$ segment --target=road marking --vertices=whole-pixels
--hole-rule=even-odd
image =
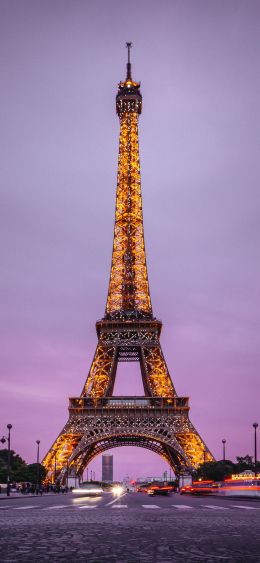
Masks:
[[[43,510],[53,510],[66,508],[70,508],[70,506],[68,505],[54,505],[52,506],[43,508]]]
[[[13,506],[11,505],[7,505],[5,506],[1,506],[0,509],[1,510],[9,508],[13,508]]]
[[[95,506],[90,505],[92,506],[82,505],[84,506],[80,506],[76,508],[83,509],[92,509],[97,508],[96,504]]]
[[[156,509],[161,508],[159,506],[150,504],[148,505],[142,505],[143,508],[154,509]]]
[[[232,505],[232,507],[237,508],[248,510],[259,510],[259,507],[246,506],[242,505]]]
[[[122,504],[118,505],[114,504],[116,505],[114,505],[110,508],[115,509],[128,508],[128,505],[120,505]]]
[[[119,496],[111,501],[104,506],[108,506],[111,505],[116,502],[120,499],[124,497],[127,493],[122,494],[124,495]]]
[[[32,506],[28,506],[18,507],[14,507],[13,510],[23,510],[30,509],[39,508],[39,506],[38,505],[34,505]]]
[[[205,508],[207,508],[215,510],[229,510],[229,508],[221,506],[211,505],[201,505]]]
[[[194,508],[194,507],[187,505],[172,505],[174,508],[179,509],[190,509]]]

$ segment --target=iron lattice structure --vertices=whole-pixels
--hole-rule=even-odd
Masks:
[[[131,75],[130,48],[131,44],[127,44],[128,48],[127,74],[125,82],[120,82],[116,99],[116,108],[120,123],[120,135],[114,236],[111,271],[105,315],[103,319],[96,323],[98,342],[93,361],[80,397],[70,399],[68,421],[43,460],[50,479],[64,479],[67,473],[81,475],[92,458],[108,449],[118,446],[133,445],[150,449],[165,458],[177,474],[185,470],[192,470],[205,460],[210,461],[213,457],[189,419],[189,402],[187,397],[178,397],[171,379],[160,344],[161,322],[153,316],[148,279],[144,239],[138,134],[138,118],[142,108],[142,99],[139,83],[134,82]],[[140,361],[145,397],[113,397],[113,389],[119,361]]]

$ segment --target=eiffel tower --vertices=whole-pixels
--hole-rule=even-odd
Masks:
[[[120,446],[139,446],[156,452],[166,460],[177,475],[185,471],[191,471],[204,461],[214,460],[210,452],[189,419],[189,398],[177,396],[160,344],[162,322],[154,317],[151,302],[148,279],[144,239],[138,137],[138,119],[142,109],[142,98],[139,84],[132,79],[130,56],[131,43],[127,43],[128,55],[126,79],[119,83],[116,99],[116,109],[120,122],[120,134],[114,235],[111,270],[105,316],[96,323],[98,343],[90,370],[80,396],[69,399],[69,419],[42,462],[48,471],[47,479],[64,481],[68,474],[81,476],[85,468],[94,457],[108,449]],[[139,362],[144,390],[143,397],[113,396],[113,392],[118,362]]]

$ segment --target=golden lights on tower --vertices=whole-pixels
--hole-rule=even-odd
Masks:
[[[132,417],[127,406],[124,416],[126,421],[122,428],[117,426],[124,415],[115,409],[112,431],[108,424],[110,407],[118,361],[139,361],[143,380],[147,404],[141,417],[134,415],[134,425],[147,417],[147,425],[142,427],[139,436],[140,444],[156,451],[171,463],[169,444],[163,447],[163,435],[166,444],[174,426],[174,447],[176,468],[181,469],[183,463],[196,467],[205,460],[210,461],[213,457],[188,418],[188,398],[182,398],[177,396],[160,344],[160,335],[162,323],[153,316],[148,279],[144,238],[138,133],[138,120],[142,110],[142,97],[140,91],[140,83],[132,81],[130,57],[130,43],[128,43],[128,56],[126,80],[119,83],[116,99],[116,108],[120,123],[118,167],[114,234],[111,269],[105,315],[103,319],[96,323],[98,343],[90,369],[80,397],[70,399],[70,419],[50,449],[43,462],[52,478],[57,472],[63,479],[68,466],[77,473],[77,463],[82,466],[100,451],[105,451],[116,437],[129,439],[132,426],[126,427]],[[108,425],[107,435],[98,449],[98,438],[101,424]],[[157,425],[163,424],[163,414],[166,418],[165,426],[160,430],[159,441],[154,433]],[[157,406],[161,410],[158,419],[152,417]],[[93,426],[97,415],[99,424],[94,431]],[[97,442],[92,444],[91,440],[96,431]],[[152,425],[149,431],[149,417],[151,417]],[[91,419],[91,428],[89,428],[88,415]],[[153,432],[153,439],[147,435]],[[139,404],[139,413],[143,412]]]
[[[120,117],[120,134],[116,207],[113,250],[110,281],[107,302],[106,313],[110,314],[119,311],[138,311],[146,313],[152,313],[147,271],[144,241],[142,206],[138,137],[138,113],[131,110],[131,105],[128,111],[123,111]]]

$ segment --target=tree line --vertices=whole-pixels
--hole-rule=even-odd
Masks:
[[[255,465],[252,456],[247,455],[243,457],[241,456],[236,457],[236,464],[230,460],[224,460],[208,462],[201,464],[194,474],[195,479],[211,480],[216,481],[222,481],[227,478],[234,474],[239,474],[245,471],[255,471]],[[260,462],[257,462],[256,470],[260,474]]]
[[[193,476],[196,480],[201,479],[205,480],[222,481],[234,474],[239,474],[246,470],[255,471],[255,465],[251,456],[247,455],[243,457],[236,457],[236,461],[235,463],[230,460],[226,460],[207,462],[201,464],[195,472]],[[10,482],[28,482],[33,484],[37,483],[39,474],[39,481],[42,482],[46,475],[46,468],[40,464],[35,463],[31,464],[27,464],[21,457],[12,450],[10,452]],[[8,467],[8,449],[0,450],[0,483],[7,483]],[[258,462],[256,468],[260,474],[260,462]]]
[[[33,484],[36,484],[38,480],[38,475],[40,483],[44,479],[46,475],[46,471],[45,467],[40,464],[35,463],[31,464],[27,464],[21,457],[12,450],[10,450],[10,482],[29,482]],[[7,482],[8,468],[8,449],[0,450],[0,483],[4,484]]]

